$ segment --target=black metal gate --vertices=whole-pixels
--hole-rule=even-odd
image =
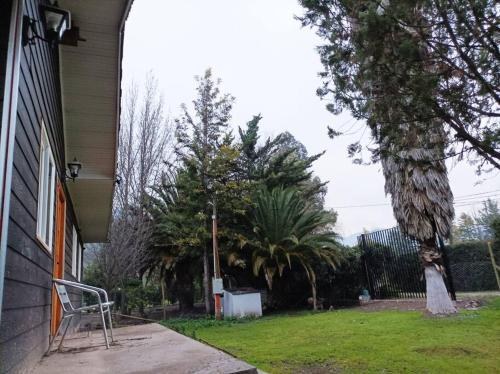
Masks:
[[[371,296],[376,299],[393,298],[425,298],[426,294],[423,270],[418,253],[419,243],[410,237],[402,233],[398,227],[364,234],[358,237],[358,242],[363,252],[363,260],[368,288]],[[445,281],[453,299],[455,299],[452,277],[448,270],[446,254],[443,244],[440,240],[440,245],[445,266],[447,270],[447,276]]]
[[[418,254],[419,246],[418,242],[403,234],[398,227],[382,230],[362,235],[358,238],[359,244],[363,251],[363,259],[367,281],[371,297],[376,299],[393,298],[425,298],[425,282],[423,278],[423,271]]]

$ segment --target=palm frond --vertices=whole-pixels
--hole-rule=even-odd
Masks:
[[[336,234],[331,229],[335,221],[335,216],[329,212],[307,205],[296,189],[279,187],[271,190],[262,189],[257,196],[252,223],[255,236],[252,241],[258,251],[259,256],[253,256],[254,274],[258,274],[262,266],[271,262],[277,265],[277,274],[281,277],[286,267],[292,268],[293,259],[297,260],[307,274],[308,279],[315,279],[314,268],[316,262],[324,262],[335,270],[341,258]],[[263,270],[269,286],[269,276],[276,274],[276,269],[267,267]]]

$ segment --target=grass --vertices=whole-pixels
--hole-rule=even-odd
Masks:
[[[455,316],[444,318],[434,318],[424,317],[421,312],[404,312],[396,311],[364,312],[355,310],[279,315],[249,320],[214,321],[210,319],[192,320],[174,320],[164,321],[165,325],[222,349],[270,373],[326,373],[330,372],[367,373],[500,373],[500,298],[496,298],[486,307],[478,311],[463,311]]]

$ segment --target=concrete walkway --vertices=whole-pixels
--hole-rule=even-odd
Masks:
[[[158,324],[150,324],[125,327],[114,329],[115,341],[108,351],[105,347],[102,331],[93,331],[89,338],[86,333],[67,337],[64,342],[64,347],[61,353],[54,352],[50,356],[43,359],[34,370],[33,374],[52,374],[57,373],[88,374],[115,373],[120,374],[173,373],[177,374],[190,373],[214,373],[227,374],[231,373],[250,374],[257,374],[257,369],[225,353],[175,332]]]

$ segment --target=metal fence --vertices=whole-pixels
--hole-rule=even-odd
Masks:
[[[497,282],[493,263],[500,257],[500,252],[499,243],[494,242],[489,244],[487,241],[477,240],[473,240],[447,245],[447,251],[451,272],[453,276],[454,284],[457,291],[464,292],[498,291],[499,285]],[[488,247],[491,246],[491,253]]]
[[[371,296],[376,299],[393,298],[416,298],[425,297],[425,283],[423,279],[421,265],[418,256],[419,245],[416,241],[403,235],[397,227],[378,231],[366,234],[362,234],[358,239],[359,244],[363,251],[363,261],[365,268],[367,284]]]
[[[457,291],[462,292],[498,291],[498,285],[497,285],[491,261],[467,261],[456,262],[450,259],[450,269],[452,273],[455,287]]]
[[[425,282],[421,262],[418,255],[419,243],[401,232],[397,226],[393,228],[364,234],[358,237],[358,243],[363,252],[363,263],[365,268],[366,280],[371,296],[376,299],[395,298],[425,298]],[[451,274],[447,271],[446,283],[451,295],[455,298]],[[444,258],[446,266],[446,253],[443,251]]]

